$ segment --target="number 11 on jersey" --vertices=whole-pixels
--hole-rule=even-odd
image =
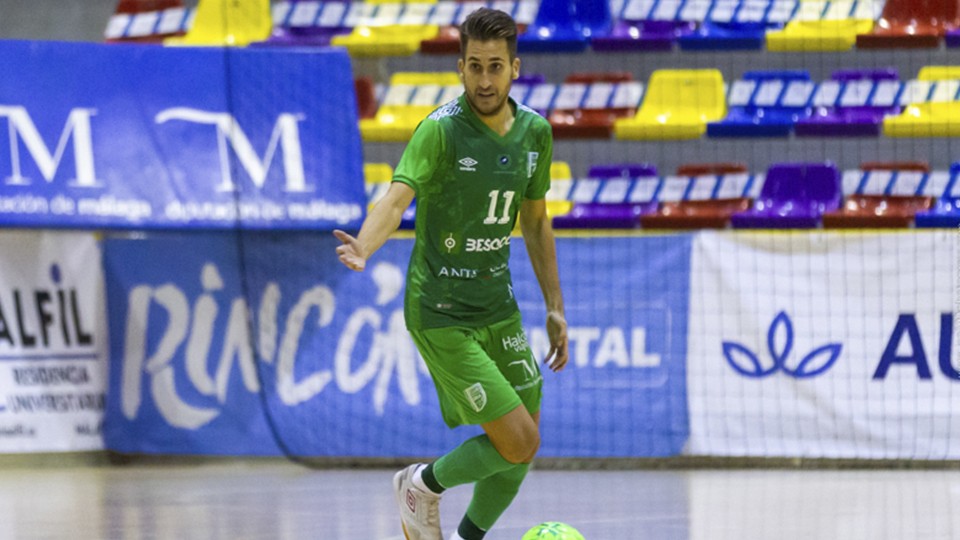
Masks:
[[[507,224],[510,220],[509,210],[515,193],[514,191],[503,191],[503,206],[499,219],[496,214],[501,192],[498,190],[493,190],[487,195],[490,199],[490,203],[487,216],[482,223],[487,225],[496,224]]]

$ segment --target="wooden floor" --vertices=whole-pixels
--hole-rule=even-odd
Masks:
[[[880,540],[960,538],[960,471],[946,470],[893,471],[727,470],[637,471],[595,471],[581,472],[533,470],[517,500],[487,537],[491,540],[518,540],[526,529],[540,521],[559,520],[575,526],[590,540],[695,539],[699,540],[806,539]],[[31,466],[0,469],[0,539],[153,539],[398,540],[402,539],[390,484],[392,470],[313,470],[275,460],[178,465],[118,466]],[[440,508],[446,534],[455,528],[470,496],[469,487],[450,489]]]

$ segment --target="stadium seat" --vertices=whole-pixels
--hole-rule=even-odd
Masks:
[[[378,56],[409,56],[418,52],[423,41],[435,38],[439,32],[439,26],[430,24],[391,24],[382,26],[362,25],[354,27],[350,34],[336,36],[331,39],[331,45],[345,47],[351,56],[363,57]]]
[[[840,2],[829,2],[818,0],[800,0],[797,13],[782,30],[768,31],[766,35],[767,49],[771,51],[793,51],[802,52],[825,51],[845,51],[852,49],[858,35],[871,32],[877,14],[873,12],[873,1],[867,0]]]
[[[744,74],[743,79],[737,81],[730,87],[728,101],[728,116],[721,121],[708,123],[707,136],[714,137],[785,137],[790,134],[798,120],[810,114],[809,102],[814,86],[807,71],[795,70],[791,71],[750,71]]]
[[[713,199],[689,201],[663,202],[656,213],[640,216],[641,227],[645,229],[722,229],[728,226],[732,215],[748,210],[752,201],[748,198],[737,198],[733,199]]]
[[[931,209],[934,198],[921,196],[853,195],[846,197],[841,208],[835,211],[825,212],[822,217],[823,228],[907,228],[913,223],[914,215],[919,211],[925,211]]]
[[[246,46],[253,42],[265,41],[270,35],[272,30],[272,16],[269,0],[249,0],[242,2],[225,2],[221,0],[200,0],[195,10],[193,22],[186,34],[181,37],[172,37],[164,40],[164,45],[181,46]]]
[[[651,76],[642,104],[634,117],[616,120],[613,131],[618,139],[641,140],[689,139],[699,138],[705,133],[708,122],[719,120],[725,116],[724,83],[720,71],[713,69],[698,70],[655,70]]]
[[[947,137],[960,136],[960,102],[957,97],[960,90],[960,69],[952,66],[931,66],[921,69],[917,80],[909,82],[901,93],[900,103],[904,106],[901,114],[884,118],[883,129],[884,135],[892,137]]]
[[[274,26],[269,38],[265,41],[250,44],[258,47],[273,46],[328,47],[333,37],[349,33],[352,29],[350,21],[350,4],[338,1],[320,2],[313,0],[291,0],[286,2],[274,3],[272,11]]]
[[[705,21],[693,31],[678,36],[677,41],[681,50],[693,51],[716,50],[762,50],[766,40],[766,32],[781,29],[781,25],[758,22],[723,22]]]
[[[518,51],[523,52],[583,52],[587,47],[592,35],[601,35],[609,32],[611,24],[610,7],[608,2],[592,0],[541,0],[536,18],[518,38]]]
[[[393,142],[407,142],[417,125],[438,106],[456,97],[463,91],[457,72],[420,73],[416,72],[397,72],[390,78],[390,85],[373,119],[360,119],[361,136],[364,141]]]
[[[588,189],[570,189],[575,195],[572,207],[568,213],[553,218],[553,227],[560,229],[625,229],[636,228],[639,224],[639,216],[656,210],[657,203],[654,199],[659,181],[656,167],[648,164],[610,164],[592,166],[588,172],[588,180],[583,183],[592,182]]]
[[[626,118],[635,115],[642,96],[642,84],[633,80],[632,74],[628,72],[614,72],[610,73],[575,73],[568,76],[561,87],[548,116],[555,138],[597,138],[608,139],[612,136],[614,122],[620,118]]]
[[[707,5],[707,11],[702,18],[696,18],[700,23],[696,31],[679,37],[678,42],[681,50],[758,50],[763,48],[766,41],[766,32],[780,29],[793,17],[797,2],[785,1],[763,0],[751,2],[733,0],[729,2],[706,2],[702,4],[687,2],[684,7],[684,14],[697,13],[696,9],[690,10],[691,5]]]
[[[858,35],[856,43],[858,48],[937,48],[945,34],[960,27],[960,14],[957,0],[886,0],[881,16],[871,33]]]
[[[436,36],[432,38],[422,40],[420,46],[420,52],[424,54],[458,54],[460,50],[460,33],[458,27],[450,25],[438,27],[438,32]]]
[[[185,8],[182,0],[120,0],[105,29],[105,41],[112,42],[162,43],[165,38],[180,36],[186,33],[191,11]]]
[[[937,197],[933,207],[929,210],[915,213],[915,226],[929,228],[933,227],[940,228],[955,228],[960,227],[960,178],[960,162],[956,162],[951,165],[947,178],[946,185],[942,188],[938,185],[932,188],[928,187],[923,191],[927,195]]]
[[[843,70],[835,71],[831,80],[822,83],[814,97],[814,107],[811,115],[798,121],[795,127],[795,135],[800,136],[879,136],[884,116],[898,114],[901,110],[897,100],[901,87],[897,70],[891,68],[881,69]]]
[[[642,227],[648,229],[715,229],[728,227],[732,214],[750,209],[752,202],[751,194],[752,189],[750,177],[745,164],[720,162],[721,163],[707,163],[685,164],[677,168],[677,176],[690,177],[693,183],[686,193],[684,200],[662,202],[656,212],[647,213],[640,218]]]
[[[960,29],[954,29],[947,31],[944,37],[944,41],[947,48],[955,48],[960,47]]]
[[[716,163],[693,163],[683,164],[677,167],[676,174],[680,176],[692,176],[690,177],[709,175],[719,175],[719,176],[738,173],[746,173],[748,170],[746,164],[734,162],[720,162]]]
[[[823,227],[828,228],[904,228],[912,225],[915,213],[930,209],[936,196],[929,194],[930,167],[928,163],[917,161],[892,162],[867,162],[860,164],[861,175],[856,187],[851,194],[847,192],[843,205],[838,210],[825,213],[823,217]],[[938,195],[943,192],[945,185],[941,185],[936,191]]]
[[[375,117],[378,108],[375,86],[372,79],[368,77],[357,77],[354,81],[357,100],[358,117],[361,119],[371,119]]]
[[[590,45],[593,50],[603,52],[648,51],[671,51],[675,42],[682,36],[693,32],[696,28],[696,23],[688,21],[673,21],[653,20],[631,21],[621,20],[614,23],[609,33],[595,35],[591,38]]]
[[[838,209],[841,199],[840,174],[836,167],[829,163],[794,163],[790,164],[774,164],[768,171],[760,193],[752,209],[734,214],[730,220],[734,228],[816,228],[819,224],[823,213]]]

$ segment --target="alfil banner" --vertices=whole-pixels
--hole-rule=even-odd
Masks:
[[[99,247],[92,233],[5,231],[0,237],[0,452],[35,452],[97,450],[104,448],[101,433],[106,382],[106,329]]]
[[[956,436],[956,412],[960,407],[960,362],[955,338],[960,238],[955,231],[845,232],[801,233],[702,233],[694,240],[688,377],[691,421],[690,453],[708,455],[957,460],[960,455],[960,441]]]
[[[373,257],[364,273],[350,272],[337,261],[333,236],[313,233],[282,234],[248,233],[241,236],[162,234],[139,238],[107,238],[104,246],[112,361],[105,438],[108,448],[123,452],[190,454],[277,454],[284,451],[303,456],[421,456],[442,454],[464,439],[472,428],[448,430],[441,419],[434,386],[403,325],[403,290],[412,240],[391,240]],[[690,242],[688,237],[559,239],[558,251],[570,327],[571,366],[559,375],[545,370],[542,456],[658,456],[679,454],[688,434],[684,367]],[[524,315],[527,332],[503,343],[504,348],[531,348],[542,359],[548,348],[543,301],[520,238],[512,246],[514,289]],[[447,275],[476,276],[476,269],[448,268]]]
[[[328,229],[359,224],[365,204],[361,151],[351,70],[346,52],[335,50],[175,48],[135,45],[0,41],[0,65],[9,66],[7,76],[0,78],[0,225],[103,228],[169,228]]]

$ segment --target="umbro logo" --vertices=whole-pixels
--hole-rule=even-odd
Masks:
[[[405,501],[409,510],[416,515],[416,509],[417,505],[416,502],[416,498],[411,489],[407,489],[405,496]]]
[[[459,160],[458,163],[461,165],[460,168],[461,171],[467,171],[474,172],[476,171],[475,167],[478,162],[474,159],[470,157],[466,157]]]

